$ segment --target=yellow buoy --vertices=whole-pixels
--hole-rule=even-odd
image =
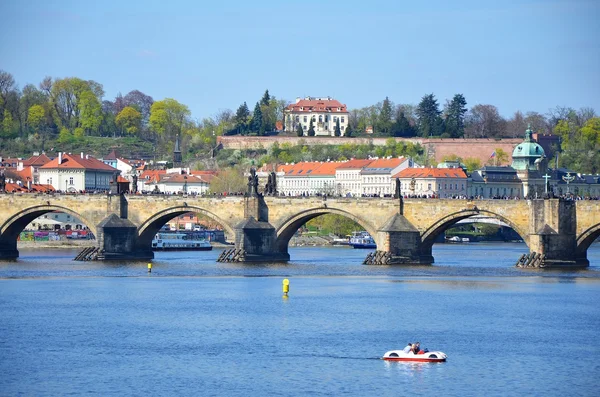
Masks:
[[[148,269],[149,274],[152,270],[152,264],[150,263],[148,263],[147,267]]]
[[[287,295],[289,291],[289,279],[284,279],[282,283],[282,287],[284,295],[284,296],[288,296]]]

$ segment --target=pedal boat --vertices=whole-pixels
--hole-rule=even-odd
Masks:
[[[421,354],[415,354],[411,352],[407,353],[402,350],[393,350],[385,353],[382,359],[388,361],[395,361],[418,362],[445,362],[448,356],[444,353],[439,351],[432,351]]]

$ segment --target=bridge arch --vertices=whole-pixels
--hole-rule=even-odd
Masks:
[[[483,215],[498,219],[511,227],[523,240],[529,246],[528,234],[522,230],[513,222],[509,219],[501,215],[487,210],[477,209],[466,209],[461,211],[449,214],[440,219],[423,232],[421,236],[422,244],[425,250],[430,250],[435,241],[439,235],[460,221],[470,217]]]
[[[600,235],[600,223],[591,227],[582,233],[577,237],[576,253],[581,257],[587,257],[587,251],[591,245]]]
[[[138,246],[143,247],[150,247],[153,238],[163,225],[173,218],[190,212],[204,215],[208,217],[222,225],[229,236],[233,237],[235,236],[235,232],[232,226],[213,213],[203,208],[194,206],[175,206],[159,211],[142,223],[138,229]]]
[[[369,222],[349,212],[335,208],[329,208],[323,207],[321,208],[317,208],[305,210],[295,214],[289,217],[282,222],[280,226],[276,228],[277,239],[276,246],[278,252],[288,252],[289,241],[300,227],[307,222],[319,216],[329,214],[341,215],[354,221],[366,230],[369,234],[375,238],[377,234],[377,228]]]
[[[54,205],[40,205],[26,208],[8,218],[4,224],[0,226],[0,236],[9,239],[13,237],[16,238],[27,225],[37,218],[47,213],[56,211],[65,213],[77,218],[91,230],[94,235],[97,235],[96,225],[88,219],[80,214],[68,208]]]

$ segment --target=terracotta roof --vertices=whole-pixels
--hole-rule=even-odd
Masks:
[[[37,156],[33,156],[28,159],[23,161],[23,165],[24,167],[33,166],[41,166],[51,161],[52,160],[43,153],[42,154]]]
[[[0,167],[17,167],[17,165],[21,159],[17,158],[2,158],[2,160],[0,163]]]
[[[116,159],[121,157],[118,150],[114,149],[108,154],[108,155],[103,158],[103,160],[116,160]]]
[[[324,162],[314,170],[311,174],[313,176],[318,175],[323,176],[327,175],[331,176],[335,176],[335,171],[339,166],[343,164],[342,162]]]
[[[406,168],[392,177],[395,178],[457,178],[466,179],[467,176],[462,168]]]
[[[288,105],[286,109],[292,112],[300,112],[304,113],[313,112],[326,112],[343,113],[347,113],[347,109],[346,105],[342,104],[338,101],[333,99],[302,99],[295,103]]]
[[[128,180],[120,175],[117,178],[117,182],[120,183],[129,183],[129,180]]]
[[[46,184],[33,184],[31,185],[31,189],[32,191],[43,192],[51,192],[55,191],[54,187],[52,185]]]
[[[16,171],[16,169],[14,172],[16,179],[26,182],[29,177],[29,180],[33,181],[32,169],[31,166],[27,166],[27,167],[20,171]]]
[[[146,170],[142,172],[142,173],[139,177],[139,179],[145,179],[149,181],[150,182],[158,182],[160,178],[160,175],[166,174],[166,170]]]
[[[78,169],[93,170],[117,172],[118,170],[91,156],[89,156],[82,158],[78,155],[62,154],[62,164],[58,164],[59,157],[57,157],[39,169]]]
[[[374,160],[364,159],[355,159],[345,162],[344,164],[337,168],[338,170],[357,169],[361,169],[365,168],[371,164]]]
[[[401,165],[406,160],[403,156],[399,158],[389,158],[391,159],[386,158],[373,160],[366,168],[387,168],[392,169],[397,167]]]

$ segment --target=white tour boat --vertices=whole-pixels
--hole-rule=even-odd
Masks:
[[[212,244],[204,239],[187,239],[188,235],[184,233],[157,233],[152,241],[152,250],[212,250]]]
[[[448,356],[444,353],[439,351],[434,351],[426,352],[422,354],[415,354],[412,352],[407,353],[402,350],[393,350],[385,353],[382,359],[389,361],[396,361],[419,362],[445,362]]]

